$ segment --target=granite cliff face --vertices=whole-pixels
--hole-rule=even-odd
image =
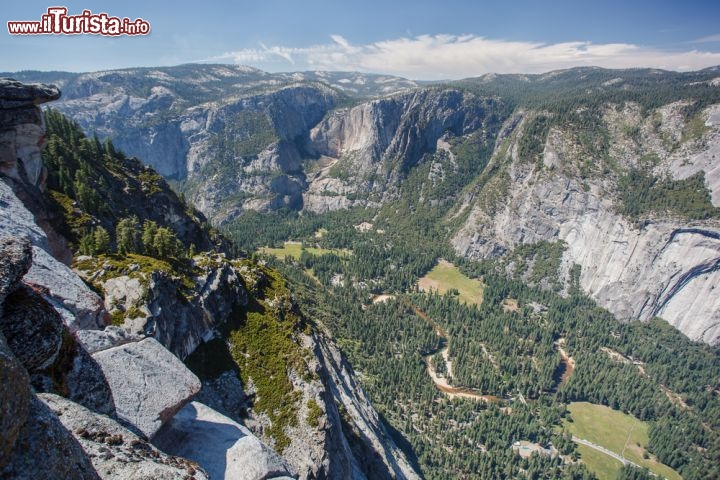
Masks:
[[[64,89],[63,98],[53,106],[74,119],[87,131],[97,134],[101,139],[110,137],[118,147],[130,155],[140,158],[166,178],[187,183],[186,194],[194,205],[216,221],[232,218],[245,208],[263,210],[283,208],[302,209],[302,192],[308,189],[302,167],[303,149],[308,133],[340,99],[357,99],[390,94],[416,87],[415,83],[401,78],[379,75],[336,72],[308,72],[288,74],[271,74],[243,66],[213,65],[189,65],[177,67],[150,69],[133,69],[83,74],[47,74],[39,72],[22,72],[14,75],[21,79],[56,83]]]
[[[520,145],[535,112],[527,113],[521,122],[508,121],[508,138],[498,143],[492,160],[498,167],[503,191],[502,202],[489,201],[481,189],[468,194],[462,207],[467,218],[452,240],[457,252],[473,258],[487,258],[499,255],[521,244],[543,241],[563,241],[566,246],[563,261],[565,276],[573,263],[581,266],[580,285],[591,296],[621,319],[647,320],[659,315],[691,338],[714,344],[720,343],[720,303],[713,293],[720,280],[720,223],[716,220],[686,220],[673,213],[650,212],[635,222],[620,213],[617,170],[638,167],[651,156],[655,175],[680,181],[702,170],[713,205],[717,208],[720,188],[717,178],[720,132],[717,121],[718,105],[699,112],[703,134],[687,139],[687,122],[679,112],[682,104],[672,104],[641,114],[638,105],[628,104],[622,107],[606,104],[601,122],[609,132],[610,157],[602,158],[586,151],[571,128],[551,128],[537,163],[520,157]],[[640,128],[642,135],[631,138],[627,125]]]
[[[303,196],[306,209],[319,212],[358,205],[379,205],[395,198],[401,181],[425,154],[434,153],[438,147],[438,141],[448,136],[460,137],[481,130],[490,130],[497,121],[499,101],[489,98],[482,98],[453,89],[424,89],[372,101],[349,109],[336,110],[311,131],[309,151],[320,159],[308,164],[308,188]]]

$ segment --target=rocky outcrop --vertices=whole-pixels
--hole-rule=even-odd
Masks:
[[[104,480],[146,479],[151,480],[184,480],[191,477],[200,480],[209,478],[197,464],[184,458],[173,457],[165,454],[111,418],[94,412],[54,394],[40,394],[39,398],[56,414],[65,428],[70,431],[88,456],[94,468]]]
[[[394,197],[400,182],[414,165],[421,160],[423,154],[435,151],[440,138],[448,134],[462,136],[480,129],[493,131],[498,100],[482,98],[453,89],[424,89],[373,101],[352,108],[333,112],[310,132],[309,152],[322,160],[319,167],[314,167],[316,173],[309,178],[307,191],[304,195],[305,209],[320,212],[375,201],[388,201]]]
[[[61,424],[58,418],[49,408],[33,395],[29,399],[28,417],[16,440],[10,461],[5,467],[0,469],[0,477],[4,478],[22,480],[48,480],[60,478],[71,480],[99,480],[99,477],[81,446],[68,430]]]
[[[216,330],[228,320],[233,311],[248,304],[248,294],[241,276],[235,267],[221,256],[216,256],[211,264],[204,267],[199,275],[194,278],[194,289],[186,305],[178,304],[177,297],[173,295],[175,289],[165,279],[158,277],[151,281],[146,299],[149,311],[153,314],[151,321],[154,337],[167,348],[181,358],[186,358],[197,346],[201,341],[211,339]]]
[[[60,98],[60,93],[57,87],[37,84],[26,84],[5,78],[0,78],[0,173],[19,182],[37,185],[42,182],[43,166],[40,154],[44,143],[44,126],[42,114],[37,105]]]
[[[82,328],[100,328],[109,321],[109,317],[99,296],[95,293],[64,264],[51,255],[50,242],[44,230],[37,226],[34,215],[30,212],[8,184],[0,179],[0,234],[16,238],[27,238],[32,244],[33,260],[25,279],[37,287],[41,295],[54,306],[61,315],[64,321],[73,331]]]
[[[192,402],[179,411],[173,418],[156,436],[153,441],[160,448],[169,453],[187,458],[197,462],[213,479],[244,480],[294,478],[294,472],[277,454],[263,444],[244,426],[198,402]]]
[[[29,378],[26,371],[7,345],[4,336],[0,332],[0,381],[3,387],[0,391],[0,433],[0,470],[9,462],[17,438],[28,417],[29,405],[31,394]]]
[[[111,388],[118,417],[132,424],[148,437],[152,437],[189,399],[201,389],[200,381],[173,355],[153,338],[148,338],[136,343],[131,343],[98,352],[93,355],[103,372]]]
[[[483,192],[477,192],[467,219],[453,239],[455,250],[472,258],[490,258],[524,243],[562,240],[567,245],[564,257],[565,274],[573,263],[581,266],[580,285],[587,293],[621,319],[647,320],[659,315],[691,338],[713,344],[720,344],[720,303],[713,291],[720,280],[720,243],[718,236],[720,225],[715,221],[687,221],[657,215],[640,225],[619,214],[615,177],[610,175],[581,176],[578,159],[585,155],[569,131],[551,130],[544,149],[542,165],[529,163],[518,156],[518,144],[523,134],[523,124],[519,124],[511,137],[511,146],[499,147],[493,159],[508,178],[501,202],[493,204],[484,201]],[[664,107],[657,113],[635,118],[636,110],[627,106],[624,112],[609,107],[612,152],[626,168],[638,164],[649,150],[661,160],[656,170],[683,179],[691,171],[713,172],[718,160],[708,163],[720,143],[720,128],[710,126],[700,139],[680,143],[685,120],[669,114],[673,106]],[[633,122],[639,123],[644,135],[641,146],[629,141],[619,123],[628,114]],[[649,126],[650,118],[665,118],[656,131]],[[715,111],[713,107],[705,112],[706,117]],[[668,138],[676,138],[676,143],[668,143]],[[598,159],[597,168],[602,168],[602,161]],[[684,163],[679,160],[679,155],[686,159]]]
[[[151,336],[179,358],[184,360],[203,341],[211,339],[236,310],[248,304],[249,298],[239,267],[235,265],[222,254],[200,254],[195,257],[193,272],[165,272],[158,270],[142,271],[141,265],[130,262],[120,270],[113,270],[100,259],[81,256],[76,263],[77,271],[85,278],[99,286],[103,291],[107,310],[122,319],[123,333],[83,333],[79,338],[97,337],[98,341],[116,344],[125,343],[120,336],[132,338]]]
[[[317,335],[312,341],[311,347],[318,364],[320,374],[326,389],[323,395],[327,422],[325,427],[329,438],[329,460],[335,463],[333,472],[341,472],[343,478],[365,478],[372,479],[389,478],[412,479],[420,478],[403,453],[397,446],[388,433],[378,415],[356,379],[351,367],[334,344]],[[337,464],[343,459],[347,459],[346,463]]]

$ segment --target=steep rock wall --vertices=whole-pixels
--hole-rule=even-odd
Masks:
[[[526,162],[518,156],[518,145],[526,122],[520,122],[512,133],[509,146],[500,142],[493,160],[502,166],[509,179],[506,195],[501,203],[490,205],[472,197],[467,219],[451,241],[458,253],[474,258],[487,258],[500,255],[520,244],[560,240],[567,244],[563,259],[565,275],[573,263],[581,266],[580,284],[584,291],[620,318],[646,320],[659,315],[691,338],[713,344],[720,344],[720,297],[715,293],[720,277],[720,223],[716,221],[686,221],[666,216],[655,217],[638,225],[619,214],[613,175],[583,175],[577,170],[583,154],[567,133],[556,129],[549,132],[541,164]],[[700,139],[680,144],[683,122],[669,125],[673,105],[660,109],[668,118],[656,134],[646,132],[644,145],[631,145],[618,129],[609,128],[615,157],[627,165],[636,165],[649,150],[662,158],[655,171],[666,172],[675,178],[684,178],[700,170],[706,171],[706,183],[714,200],[718,186],[713,176],[720,163],[720,159],[715,153],[720,147],[720,129],[712,122],[717,106],[705,111],[708,129]],[[635,118],[632,108],[620,113],[619,118],[646,127],[647,118]],[[675,146],[662,139],[663,131],[676,137]],[[475,192],[476,197],[482,197],[482,192]]]
[[[319,158],[317,167],[311,164],[307,190],[303,195],[305,209],[318,212],[345,208],[356,204],[373,205],[393,198],[401,181],[412,167],[427,153],[434,152],[441,137],[449,133],[456,136],[469,134],[495,121],[498,100],[477,97],[471,94],[452,89],[423,89],[372,101],[351,108],[335,111],[310,132],[309,152]]]

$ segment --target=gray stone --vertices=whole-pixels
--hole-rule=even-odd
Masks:
[[[293,473],[289,466],[275,453],[261,442],[245,427],[225,416],[198,402],[191,402],[178,412],[168,425],[162,429],[152,442],[165,452],[194,460],[208,472],[210,478],[233,480],[255,480],[291,477]]]
[[[12,237],[3,235],[0,239],[0,307],[6,296],[14,289],[30,267],[32,258],[32,250],[30,242],[23,238]],[[0,309],[0,316],[2,312]]]
[[[27,419],[31,392],[29,378],[26,371],[6,344],[4,336],[0,332],[0,384],[3,388],[0,388],[0,470],[7,464],[19,433]]]
[[[201,384],[197,377],[185,367],[183,363],[153,338],[147,338],[139,342],[127,344],[95,353],[93,357],[99,364],[111,388],[118,417],[129,422],[150,438],[195,394],[200,390]]]
[[[58,261],[43,248],[33,247],[33,264],[24,279],[28,282],[45,287],[43,295],[61,314],[64,321],[73,332],[79,329],[93,329],[102,328],[110,323],[110,317],[105,309],[102,299],[86,285],[78,275],[65,265]]]
[[[60,98],[60,92],[58,88],[53,85],[35,84],[27,84],[8,78],[0,78],[0,109],[12,109],[22,107],[34,106]]]
[[[77,441],[67,429],[61,424],[58,418],[46,405],[33,395],[30,399],[28,417],[16,441],[9,463],[0,470],[0,478],[18,480],[55,480],[59,479],[76,480],[98,480],[99,478],[85,452]]]
[[[133,342],[137,342],[143,339],[142,336],[130,334],[122,328],[117,326],[108,326],[102,330],[78,330],[76,333],[77,338],[84,346],[87,351],[91,354],[128,343]]]
[[[13,191],[4,181],[0,180],[0,235],[28,239],[32,244],[32,265],[23,280],[41,287],[41,293],[61,315],[64,322],[74,331],[80,328],[100,328],[109,323],[110,319],[99,296],[90,289],[72,270],[49,254],[50,248],[47,235],[35,222],[35,218]]]
[[[39,398],[57,415],[62,423],[74,436],[88,455],[95,469],[103,480],[185,480],[191,477],[197,480],[203,480],[208,478],[197,464],[182,458],[169,456],[159,451],[153,446],[107,416],[98,414],[64,398],[53,394],[38,394]]]
[[[4,335],[10,348],[26,369],[31,372],[45,368],[55,361],[62,345],[64,326],[59,315],[41,296],[26,285],[22,285],[5,299],[3,315],[0,319],[0,329]]]

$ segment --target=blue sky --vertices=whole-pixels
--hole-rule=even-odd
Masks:
[[[416,79],[460,78],[488,73],[536,73],[575,66],[595,65],[613,68],[650,67],[678,70],[692,70],[720,64],[720,0],[652,1],[579,0],[550,2],[524,0],[476,1],[343,1],[285,0],[223,2],[212,0],[167,3],[172,9],[147,0],[42,2],[27,0],[4,2],[1,14],[4,31],[0,35],[0,72],[28,69],[48,70],[89,71],[137,66],[163,66],[195,62],[240,63],[271,71],[326,70],[350,70],[394,74]],[[49,6],[65,5],[70,14],[79,14],[85,9],[133,20],[140,17],[149,22],[152,29],[148,36],[111,38],[92,35],[61,36],[57,35],[21,36],[7,33],[6,21],[39,19]]]

